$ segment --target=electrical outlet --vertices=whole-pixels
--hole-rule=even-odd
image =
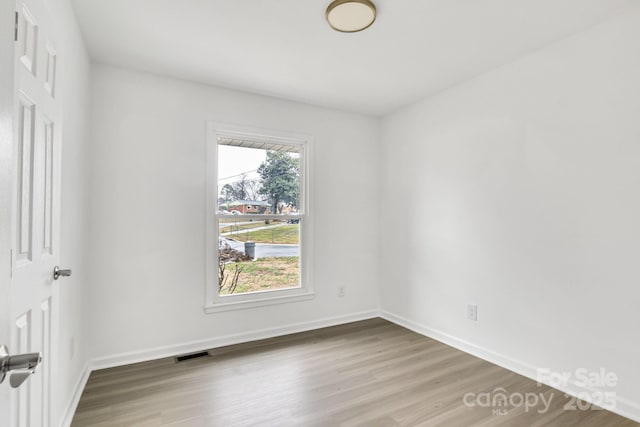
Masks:
[[[477,321],[477,305],[473,304],[468,304],[467,307],[467,317],[468,319],[473,321]]]
[[[341,285],[338,289],[338,297],[344,297],[346,294],[346,287],[345,285]]]

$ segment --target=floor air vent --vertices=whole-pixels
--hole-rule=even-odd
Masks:
[[[203,351],[201,352],[195,353],[177,356],[176,357],[176,362],[181,362],[198,358],[206,357],[210,355],[208,353],[207,351]]]

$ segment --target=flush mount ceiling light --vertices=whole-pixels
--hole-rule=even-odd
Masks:
[[[365,29],[372,25],[376,18],[376,9],[374,4],[368,0],[334,0],[328,7],[326,11],[326,18],[332,28],[341,32],[357,32]]]

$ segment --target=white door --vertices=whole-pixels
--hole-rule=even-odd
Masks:
[[[14,83],[13,75],[14,63],[13,48],[14,42],[11,32],[13,26],[15,5],[11,2],[0,2],[0,73],[0,345],[8,345],[10,341],[11,307],[10,298],[11,252],[11,211],[12,177],[11,170],[13,141]],[[0,387],[0,426],[9,426],[11,421],[10,412],[10,390],[7,380]]]
[[[15,77],[14,114],[12,251],[13,255],[11,289],[11,343],[9,349],[12,354],[41,352],[42,362],[37,371],[21,386],[12,392],[12,426],[50,426],[52,368],[56,361],[55,321],[57,310],[56,290],[59,282],[53,280],[53,271],[59,260],[60,161],[61,147],[61,116],[56,84],[59,65],[50,19],[43,0],[18,0],[16,6]]]

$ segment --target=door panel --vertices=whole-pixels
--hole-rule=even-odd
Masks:
[[[11,352],[20,353],[30,353],[32,350],[32,329],[31,312],[30,310],[17,317],[15,324],[15,333],[14,344],[11,349]],[[17,399],[15,399],[15,413],[17,420],[17,426],[30,426],[31,402],[31,381],[27,380],[17,391]]]
[[[17,211],[15,217],[17,221],[16,226],[17,233],[16,250],[16,266],[20,267],[32,261],[33,208],[32,201],[35,126],[35,103],[21,92],[19,98],[18,115],[19,119],[16,170],[17,189],[18,199],[16,205]]]
[[[53,255],[52,243],[53,237],[53,215],[52,211],[53,207],[53,167],[54,123],[45,117],[44,124],[44,151],[43,158],[44,162],[43,169],[43,194],[44,198],[43,217],[43,221],[41,225],[43,228],[43,233],[41,249],[45,255]]]
[[[40,346],[42,354],[42,362],[39,370],[40,374],[37,379],[38,383],[38,389],[40,392],[37,398],[40,408],[42,423],[40,424],[44,427],[50,426],[50,411],[51,403],[50,399],[51,393],[51,345],[52,335],[51,296],[40,304],[41,316],[41,339]]]
[[[16,50],[19,55],[19,60],[30,73],[36,76],[38,37],[38,25],[29,8],[26,4],[22,4],[22,7],[18,7],[19,14],[18,19],[18,37],[17,39],[18,45]]]

